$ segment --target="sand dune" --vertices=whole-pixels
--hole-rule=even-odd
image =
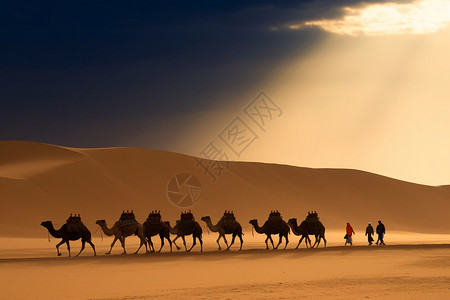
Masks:
[[[123,209],[134,209],[139,220],[143,221],[150,210],[160,209],[164,219],[174,221],[182,210],[169,202],[166,194],[169,180],[176,174],[182,172],[192,173],[200,180],[203,190],[201,199],[191,208],[198,220],[203,215],[210,215],[215,222],[225,210],[234,210],[242,225],[247,226],[249,218],[257,218],[263,221],[270,210],[279,209],[286,219],[291,217],[304,218],[308,210],[317,210],[327,228],[342,229],[349,220],[358,232],[362,231],[367,221],[383,220],[389,230],[398,230],[429,233],[450,233],[448,214],[450,210],[450,190],[447,186],[437,187],[414,184],[358,170],[332,169],[314,169],[272,164],[245,162],[231,162],[228,170],[214,182],[197,165],[192,157],[175,153],[137,148],[82,149],[68,148],[31,142],[3,141],[0,145],[0,189],[3,208],[0,213],[1,236],[46,237],[46,231],[38,225],[44,220],[53,220],[56,225],[62,223],[70,213],[80,213],[86,225],[96,231],[95,220],[104,218],[111,223],[118,218]]]

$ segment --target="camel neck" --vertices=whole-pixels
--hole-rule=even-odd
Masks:
[[[299,227],[297,223],[297,222],[293,223],[288,223],[292,226],[290,226],[294,234],[298,235],[300,234]]]
[[[102,230],[103,231],[105,235],[110,236],[114,235],[114,232],[112,228],[108,228],[106,221],[104,224],[100,225]]]
[[[171,234],[177,234],[178,232],[178,230],[174,227],[171,226],[169,222],[166,222],[167,227],[168,225],[169,231]]]
[[[55,238],[61,238],[62,236],[62,227],[58,230],[55,229],[53,225],[54,224],[50,224],[47,228],[50,234]]]
[[[258,225],[258,224],[257,220],[253,225],[256,232],[260,233],[264,233],[264,229]]]
[[[218,230],[217,226],[218,224],[218,223],[215,225],[214,226],[211,220],[208,220],[206,223],[210,231],[211,230],[213,232],[217,232]]]

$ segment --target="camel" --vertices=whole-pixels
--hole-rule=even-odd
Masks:
[[[196,244],[196,239],[198,238],[200,243],[201,249],[201,253],[203,244],[202,239],[202,229],[199,223],[193,220],[191,224],[184,224],[178,220],[177,223],[174,227],[171,227],[170,222],[166,221],[167,222],[164,222],[169,228],[170,233],[173,234],[177,235],[173,242],[178,250],[182,249],[176,244],[176,240],[181,237],[183,241],[183,242],[186,252],[190,252],[192,249]],[[185,238],[186,235],[190,235],[192,234],[193,236],[193,243],[190,249],[187,249]]]
[[[119,220],[114,224],[112,228],[108,228],[107,224],[105,220],[97,220],[96,223],[100,226],[103,231],[105,235],[110,236],[114,235],[114,239],[112,243],[109,251],[104,254],[110,254],[113,247],[117,240],[120,240],[122,246],[124,251],[122,254],[126,254],[125,243],[125,238],[132,235],[137,235],[140,239],[140,246],[134,254],[137,254],[143,245],[145,245],[146,253],[149,252],[147,248],[147,243],[144,234],[143,225],[139,223],[123,226]]]
[[[297,221],[295,218],[288,220],[288,224],[291,228],[293,233],[298,236],[302,236],[298,243],[298,244],[295,249],[298,249],[299,246],[303,240],[304,239],[305,239],[305,243],[307,248],[308,248],[308,241],[311,248],[311,241],[308,234],[306,226],[301,228],[296,226],[297,225]]]
[[[205,216],[200,219],[205,222],[210,230],[213,232],[218,232],[219,236],[216,242],[217,242],[218,246],[218,250],[222,250],[219,242],[221,238],[223,238],[227,247],[226,250],[229,250],[234,243],[236,236],[238,236],[240,240],[240,250],[242,250],[243,241],[242,236],[243,234],[241,225],[236,221],[229,224],[224,224],[227,222],[223,218],[215,225],[213,225],[210,216]],[[232,240],[229,246],[226,238],[224,234],[232,234]]]
[[[296,248],[297,249],[305,236],[306,238],[305,243],[308,248],[308,239],[311,248],[311,242],[308,235],[315,235],[315,242],[312,247],[313,249],[317,245],[318,248],[322,238],[324,241],[324,248],[327,242],[325,238],[325,228],[322,223],[318,219],[315,223],[311,223],[305,220],[298,227],[297,223],[297,219],[293,218],[288,221],[288,223],[292,230],[295,235],[303,235],[299,242]]]
[[[155,250],[151,238],[152,236],[159,235],[161,240],[161,246],[158,252],[159,254],[164,245],[164,237],[168,240],[170,247],[170,252],[172,252],[172,242],[170,239],[170,233],[168,225],[161,221],[161,216],[159,212],[151,212],[147,220],[143,223],[144,231],[144,235],[148,241],[151,252],[155,252]]]
[[[258,227],[258,221],[255,219],[249,221],[250,224],[253,225],[257,233],[264,234],[268,235],[265,241],[266,245],[266,249],[269,249],[268,242],[266,241],[270,240],[274,250],[278,248],[282,241],[282,237],[285,237],[286,243],[284,249],[286,248],[289,242],[288,237],[289,232],[290,234],[290,228],[283,219],[279,220],[282,222],[272,222],[269,217],[262,227]],[[271,235],[273,234],[279,234],[279,242],[275,248]]]
[[[80,231],[70,232],[67,229],[67,224],[62,225],[62,226],[59,230],[55,230],[55,229],[51,221],[45,221],[41,223],[41,226],[45,227],[52,236],[56,238],[60,238],[63,240],[56,245],[57,253],[58,256],[62,256],[59,250],[59,246],[66,242],[69,254],[69,258],[71,255],[70,250],[70,246],[69,241],[73,241],[77,240],[81,238],[82,244],[81,250],[79,252],[76,256],[79,256],[81,252],[85,249],[85,243],[90,244],[94,252],[94,256],[96,256],[96,252],[95,247],[91,240],[91,232],[83,224]]]

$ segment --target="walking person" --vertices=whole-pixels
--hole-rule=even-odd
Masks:
[[[368,240],[369,246],[373,244],[374,239],[373,239],[372,235],[374,235],[374,230],[371,224],[371,222],[369,222],[367,228],[366,226],[366,231],[365,235],[368,236]]]
[[[346,246],[348,242],[351,246],[352,244],[352,235],[355,233],[351,225],[349,224],[351,223],[347,223],[346,232],[346,240],[345,244]]]
[[[380,244],[381,245],[385,245],[384,241],[385,227],[379,219],[376,229],[376,233],[378,234],[378,239],[376,243],[378,245],[379,242]]]

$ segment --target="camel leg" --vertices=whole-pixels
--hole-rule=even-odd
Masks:
[[[69,253],[69,257],[71,257],[70,246],[68,239],[66,242],[68,251]]]
[[[315,240],[315,242],[312,247],[313,249],[316,245],[317,243],[317,246],[320,241],[320,238],[319,241],[316,235]]]
[[[61,256],[61,253],[59,251],[59,246],[65,243],[65,242],[63,239],[61,242],[56,245],[57,253],[58,256]]]
[[[310,240],[309,236],[307,236],[307,240],[309,243],[309,247],[311,247],[311,238]]]
[[[273,240],[270,234],[269,236],[269,240],[270,240],[273,247],[273,249],[275,249]]]
[[[181,236],[182,238],[185,249],[186,252],[188,252],[186,245],[185,236]]]
[[[285,250],[289,242],[288,236],[286,233],[285,237],[286,243],[284,248]]]
[[[193,235],[193,243],[189,250],[188,251],[189,253],[192,249],[196,244],[196,237],[194,233]]]
[[[327,242],[324,235],[322,237],[324,241],[324,247],[326,247]]]
[[[228,251],[234,243],[235,239],[237,235],[236,233],[233,233],[231,242],[227,249]]]
[[[160,253],[164,245],[164,236],[161,234],[160,233],[161,244],[160,248],[158,252],[159,253]]]
[[[240,249],[238,250],[242,250],[243,243],[242,232],[239,236],[240,240]]]
[[[147,238],[149,246],[151,252],[155,252],[153,243],[150,236],[147,237]]]
[[[142,235],[138,238],[140,238],[140,242],[141,242],[139,247],[135,253],[133,254],[137,254],[141,248],[143,244],[145,247],[145,253],[148,253],[149,251],[147,246],[147,242],[144,236]]]
[[[169,236],[167,236],[166,239],[168,240],[170,247],[170,251],[172,254],[172,241],[171,241]]]
[[[196,237],[198,238],[200,244],[201,250],[201,252],[203,252],[202,247],[203,249],[203,245],[202,236],[201,235]]]
[[[138,249],[133,253],[136,254],[137,254],[141,248],[144,243],[143,239],[140,240],[140,245]],[[147,244],[145,241],[146,249],[146,253],[148,251],[147,248]]]
[[[219,242],[222,237],[223,236],[219,234],[219,236],[217,240],[216,241],[218,245],[218,249],[220,252],[221,249],[220,242]]]
[[[229,250],[230,245],[229,247],[228,243],[225,235],[224,233],[223,238],[227,247],[226,250]]]
[[[178,236],[173,240],[173,244],[176,246],[177,250],[178,250],[182,249],[176,244],[176,240],[181,236],[176,235]]]
[[[282,240],[282,236],[280,233],[279,237],[279,241],[277,245],[274,249],[278,249],[278,246],[281,244]]]
[[[266,250],[268,250],[269,249],[268,244],[267,240],[268,241],[269,240],[269,236],[268,234],[265,241],[266,245]]]
[[[299,241],[295,249],[299,249],[297,248],[299,247],[301,243],[304,238],[304,236],[302,236]]]
[[[112,250],[112,249],[116,242],[119,238],[116,236],[115,236],[110,248],[110,250],[104,254],[110,254]]]
[[[81,249],[77,255],[75,256],[78,257],[85,248],[85,242],[86,241],[82,240],[82,245]]]
[[[95,246],[90,239],[89,241],[88,239],[87,243],[90,244],[93,249],[94,253],[94,256],[96,256],[96,251]]]
[[[146,253],[145,251],[146,254],[147,252],[148,254],[149,250],[147,246],[147,242],[144,236],[141,236],[141,242],[144,244],[145,248]]]
[[[319,236],[318,241],[316,236],[317,244],[317,248],[319,248],[319,245],[322,238],[323,237]]]
[[[120,240],[122,246],[124,251],[122,254],[123,255],[128,254],[126,253],[125,244],[125,237],[121,237]]]

